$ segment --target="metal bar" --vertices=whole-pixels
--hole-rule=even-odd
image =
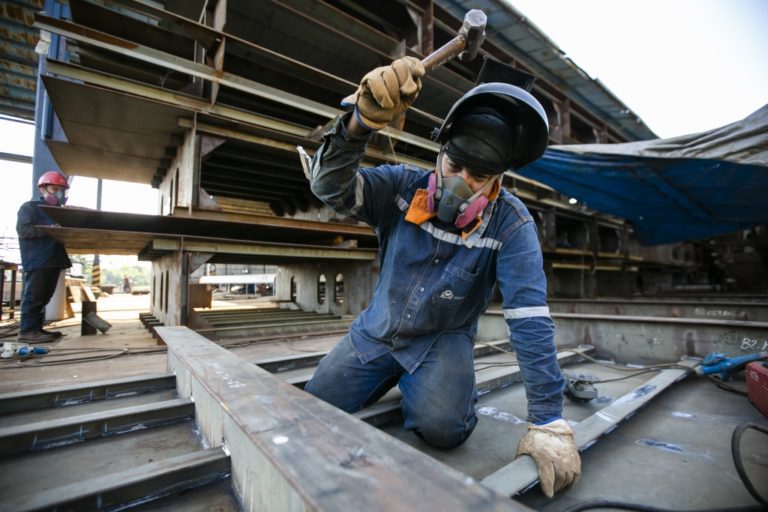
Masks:
[[[301,70],[303,74],[314,75],[316,81],[332,85],[339,90],[354,90],[356,84],[299,61],[286,56],[247,40],[235,36],[218,29],[204,25],[142,0],[116,0],[120,3],[164,17],[172,23],[182,28],[185,34],[189,35],[202,44],[209,50],[220,40],[228,39],[233,42],[245,47],[262,61],[278,63],[294,72]],[[222,2],[218,2],[217,9],[218,9]]]
[[[257,243],[213,242],[185,239],[183,244],[186,251],[266,256],[277,256],[291,258],[354,260],[373,261],[376,256],[376,250],[323,247],[319,247]],[[177,251],[182,249],[180,240],[162,238],[157,238],[152,241],[152,249],[164,251]]]
[[[32,156],[28,155],[16,154],[4,152],[0,152],[0,160],[5,161],[17,162],[21,163],[30,164],[32,163]]]
[[[209,323],[216,327],[223,326],[234,326],[242,324],[255,324],[273,323],[277,321],[286,322],[321,320],[336,320],[341,319],[341,315],[337,315],[309,313],[310,314],[290,315],[281,315],[262,317],[256,316],[250,317],[222,319],[207,319]]]
[[[176,385],[175,376],[168,374],[152,374],[112,380],[98,381],[71,386],[54,387],[37,390],[0,394],[0,414],[8,414],[20,412],[79,404],[98,400],[113,399],[125,396],[147,393],[170,389],[174,389]]]
[[[4,503],[8,510],[24,511],[41,510],[71,510],[82,511],[114,509],[139,501],[144,502],[214,482],[228,476],[230,471],[230,458],[220,447],[216,447],[157,461],[111,474],[52,488],[43,489],[30,496],[9,494]]]
[[[413,510],[519,510],[523,507],[477,484],[470,478],[403,444],[378,430],[353,419],[342,411],[280,380],[185,327],[159,327],[156,332],[168,346],[168,369],[176,373],[181,394],[195,397],[199,429],[208,443],[215,446],[226,442],[231,454],[232,482],[242,497],[244,510],[312,510],[319,511],[358,510],[377,511],[406,509]]]
[[[291,94],[265,84],[224,71],[218,73],[211,67],[110,35],[84,26],[36,13],[34,26],[79,41],[90,44],[155,65],[201,78],[256,96],[330,119],[340,116],[344,111],[303,97]],[[381,133],[401,141],[436,152],[439,145],[426,139],[389,127],[379,131]]]
[[[193,96],[132,81],[105,73],[85,68],[69,63],[53,60],[47,60],[46,69],[50,73],[76,79],[95,85],[112,89],[125,93],[202,113],[213,115],[227,119],[300,137],[306,137],[308,130],[302,126],[260,115],[247,111],[221,105],[211,105],[207,102]]]
[[[338,331],[348,329],[352,319],[340,319],[336,320],[329,320],[299,321],[289,324],[282,322],[254,325],[245,325],[239,326],[204,329],[198,329],[197,332],[211,339],[217,339],[221,337],[231,337],[258,336],[270,334],[283,334],[285,335],[309,332],[326,331]]]
[[[730,356],[768,350],[768,322],[758,322],[685,318],[650,317],[645,316],[550,313],[556,327],[555,341],[558,346],[572,346],[582,344],[593,345],[599,354],[608,354],[621,362],[675,362],[684,356],[704,357],[711,352],[724,352]],[[479,320],[478,339],[497,339],[507,333],[507,326],[501,311],[487,311]]]
[[[211,67],[130,41],[78,24],[36,13],[34,26],[82,42],[147,62],[151,64],[204,79],[295,108],[299,105],[302,110],[316,114],[326,118],[334,118],[342,111],[317,102],[286,93],[273,87],[223,71],[218,73]]]
[[[685,370],[679,369],[663,370],[657,375],[618,399],[607,407],[597,412],[573,427],[575,444],[580,451],[585,450],[593,445],[597,439],[615,429],[617,425],[634,414],[656,396],[670,386],[683,378],[689,373]],[[536,484],[538,480],[538,474],[536,465],[531,457],[523,456],[485,478],[480,483],[498,492],[512,496]],[[695,361],[687,361],[680,363],[693,368]]]
[[[272,373],[277,373],[316,365],[321,358],[329,352],[327,351],[314,352],[314,353],[291,356],[270,358],[258,360],[252,363]],[[495,347],[509,346],[508,340],[500,340],[498,341],[476,344],[473,352],[475,357],[481,357],[485,355],[498,353]]]
[[[323,351],[293,356],[262,359],[254,361],[253,364],[271,373],[278,373],[293,370],[305,368],[317,365],[320,359],[326,355],[329,351]]]
[[[626,315],[637,316],[657,316],[711,319],[716,320],[726,320],[757,321],[764,322],[768,321],[768,303],[737,301],[645,300],[600,299],[548,299],[550,310],[555,313],[598,314]]]
[[[238,311],[233,312],[227,311],[201,311],[199,315],[212,321],[223,320],[239,320],[249,318],[276,318],[299,317],[316,316],[321,315],[325,316],[325,314],[316,313],[313,311],[308,311],[273,308],[262,310]]]
[[[236,130],[227,129],[216,126],[203,123],[197,123],[197,129],[208,134],[235,139],[293,153],[296,149],[295,144],[286,143]],[[406,155],[398,155],[398,161],[426,168],[429,168],[432,164],[426,161],[409,157]],[[366,148],[366,154],[371,156],[380,160],[389,161],[392,159],[390,155],[381,151],[370,148]],[[191,128],[192,123],[189,119],[180,118],[178,122],[179,126],[185,128]],[[421,146],[437,152],[438,145],[430,142],[429,147]],[[399,132],[404,135],[407,132]],[[366,165],[365,161],[360,165]]]
[[[310,315],[312,316],[277,318],[255,319],[245,319],[222,321],[208,321],[211,326],[218,329],[223,328],[246,327],[252,327],[257,328],[260,326],[267,326],[274,325],[278,323],[289,324],[335,320],[341,320],[341,315]]]
[[[370,227],[365,225],[339,224],[307,220],[235,213],[217,212],[208,210],[194,209],[190,215],[186,210],[182,213],[177,210],[173,216],[177,218],[186,218],[190,217],[201,220],[223,221],[247,225],[275,228],[279,228],[283,231],[310,230],[316,232],[326,232],[350,236],[364,236],[373,237],[374,233]]]
[[[281,308],[276,306],[269,306],[271,307],[260,308],[258,309],[250,307],[240,307],[223,310],[202,310],[198,312],[201,316],[210,316],[247,314],[251,312],[262,311],[268,313],[276,312],[281,310]]]
[[[46,449],[80,442],[88,439],[113,435],[187,419],[194,417],[195,407],[192,400],[185,398],[144,405],[87,414],[57,420],[45,421],[0,429],[0,455],[5,456],[32,450]]]

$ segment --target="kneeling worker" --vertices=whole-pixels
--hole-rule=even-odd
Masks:
[[[543,492],[548,496],[573,484],[580,476],[580,459],[569,424],[561,417],[564,381],[557,363],[553,324],[547,305],[543,259],[534,221],[522,202],[500,186],[504,170],[519,168],[539,158],[545,151],[548,135],[547,117],[540,103],[526,91],[506,83],[485,83],[467,92],[451,109],[435,137],[441,148],[433,171],[406,165],[383,165],[373,168],[358,168],[371,132],[379,130],[412,104],[421,88],[422,65],[417,59],[405,57],[369,73],[349,101],[357,107],[339,120],[313,158],[310,176],[312,192],[334,210],[367,223],[376,229],[380,250],[380,275],[370,306],[354,320],[348,333],[322,361],[305,390],[348,412],[355,412],[376,401],[397,384],[401,390],[404,426],[433,447],[452,448],[467,440],[477,423],[473,345],[478,319],[490,303],[497,281],[503,297],[503,311],[521,370],[528,403],[529,432],[518,443],[517,453],[531,455],[538,465]]]

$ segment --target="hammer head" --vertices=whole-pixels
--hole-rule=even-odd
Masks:
[[[485,38],[485,29],[487,22],[487,18],[484,12],[478,9],[472,9],[466,13],[462,26],[459,31],[458,34],[464,37],[465,41],[465,48],[459,55],[460,60],[466,62],[475,58]]]

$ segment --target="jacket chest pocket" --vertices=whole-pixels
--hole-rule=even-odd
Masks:
[[[432,304],[436,307],[442,309],[454,309],[464,302],[464,301],[471,292],[478,278],[479,273],[472,273],[448,263],[432,294]]]

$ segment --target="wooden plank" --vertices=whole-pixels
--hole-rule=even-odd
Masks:
[[[629,418],[652,399],[671,385],[685,377],[689,372],[682,369],[661,370],[656,376],[616,400],[611,404],[573,427],[575,445],[581,452],[595,444],[598,438],[612,431],[623,421]],[[538,474],[536,464],[530,456],[522,456],[482,480],[482,484],[500,493],[512,496],[527,489],[538,482]],[[692,368],[699,360],[687,360],[679,364]]]
[[[97,300],[92,290],[89,286],[85,285],[84,284],[81,288],[86,297],[88,302],[97,302]]]
[[[7,510],[14,510],[19,512],[37,510],[111,510],[123,505],[140,500],[144,502],[167,495],[216,481],[227,476],[230,469],[230,458],[220,447],[216,447],[157,461],[115,473],[56,487],[41,490],[30,496],[9,494],[4,501],[3,507]]]
[[[169,370],[176,372],[179,392],[185,396],[194,396],[198,425],[203,436],[212,447],[226,442],[231,454],[233,485],[242,493],[244,510],[310,510],[321,511],[356,510],[379,511],[402,510],[521,510],[526,508],[478,484],[465,474],[450,468],[326,403],[284,382],[262,369],[250,364],[185,327],[158,327],[157,331],[168,347]]]

